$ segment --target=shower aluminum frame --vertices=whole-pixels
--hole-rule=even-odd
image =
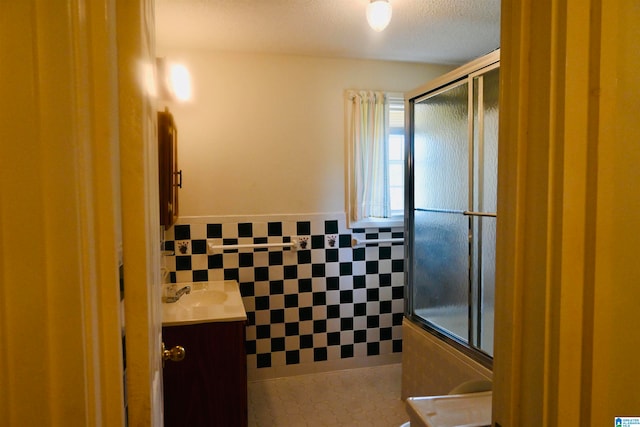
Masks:
[[[409,260],[413,251],[414,237],[410,225],[414,224],[414,177],[415,167],[413,163],[414,137],[412,130],[414,119],[414,104],[443,92],[461,84],[469,84],[468,97],[469,107],[473,105],[474,98],[473,79],[500,66],[500,50],[498,49],[488,54],[468,63],[410,92],[405,93],[405,216],[404,225],[405,247],[405,260]],[[405,262],[405,316],[415,323],[420,324],[422,328],[461,351],[484,366],[491,369],[493,364],[493,358],[478,347],[465,341],[415,314],[411,278],[413,274],[413,262]],[[482,335],[481,322],[477,322],[471,318],[481,316],[482,286],[473,287],[472,272],[469,271],[469,290],[468,331],[469,341],[476,340]],[[474,108],[468,108],[469,183],[474,181]],[[498,217],[496,213],[467,210],[453,211],[448,213],[458,213],[469,217],[478,216]],[[470,185],[468,206],[473,206],[474,195],[474,185]],[[482,122],[482,107],[478,112],[479,134],[483,135]],[[469,245],[469,253],[471,257],[472,243],[470,238]],[[478,143],[483,144],[483,136]],[[481,97],[477,104],[482,105]],[[471,261],[468,268],[472,268]]]

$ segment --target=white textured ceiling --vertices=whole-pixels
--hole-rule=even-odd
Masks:
[[[383,32],[377,33],[367,26],[365,11],[369,0],[156,0],[156,37],[159,48],[192,48],[244,52],[258,52],[389,60],[446,64],[461,64],[491,51],[499,47],[500,0],[390,0],[393,10],[392,22]]]

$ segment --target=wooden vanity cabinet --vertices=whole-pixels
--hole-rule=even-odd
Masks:
[[[163,369],[164,407],[165,427],[206,426],[242,427],[248,424],[247,393],[247,376],[245,342],[245,321],[232,321],[230,322],[216,322],[163,327],[163,340],[167,349],[179,345],[185,348],[185,357],[183,361],[177,362],[166,361]]]
[[[177,220],[179,210],[178,197],[178,189],[182,187],[182,171],[178,168],[177,145],[177,129],[172,114],[167,110],[157,113],[158,139],[158,162],[159,184],[160,218],[160,224],[167,229],[171,227]]]

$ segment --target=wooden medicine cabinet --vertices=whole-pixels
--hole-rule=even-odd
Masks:
[[[179,213],[178,194],[178,189],[182,187],[182,171],[178,169],[177,144],[177,129],[172,115],[167,108],[165,111],[158,112],[158,147],[159,169],[159,190],[160,212],[160,224],[167,229],[171,227],[176,221]]]

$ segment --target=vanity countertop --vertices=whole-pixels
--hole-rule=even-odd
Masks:
[[[190,293],[184,294],[174,303],[162,302],[162,326],[172,326],[216,322],[245,321],[247,317],[237,281],[231,280],[224,281],[187,282],[165,285],[179,290],[186,286],[190,286]]]

